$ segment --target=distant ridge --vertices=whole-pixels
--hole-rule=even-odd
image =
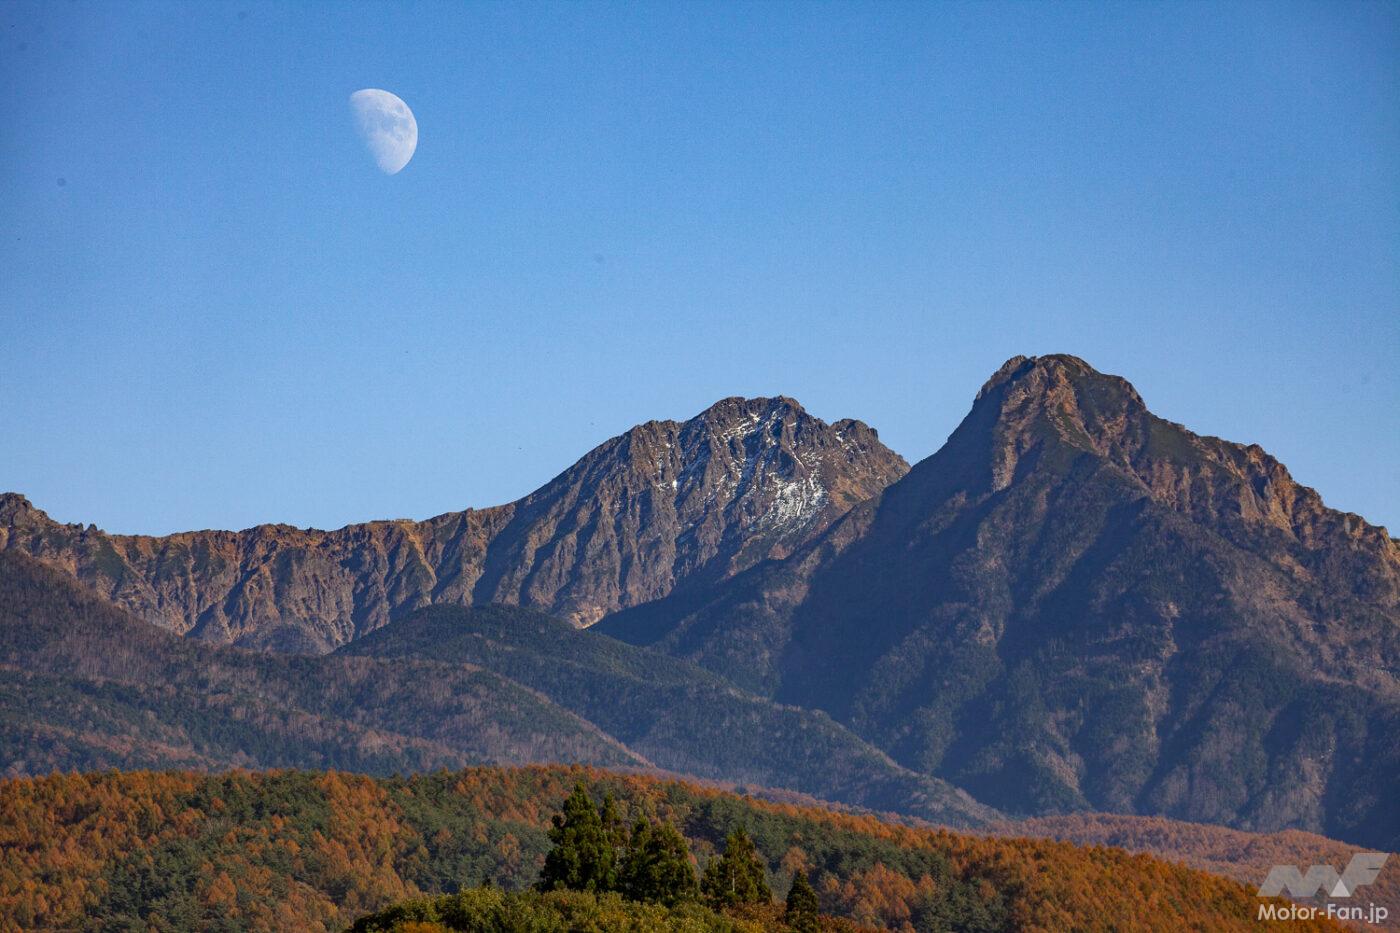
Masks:
[[[826,425],[789,398],[723,399],[688,422],[650,421],[600,445],[537,492],[506,506],[449,513],[422,522],[382,520],[325,532],[269,524],[238,532],[200,531],[157,537],[113,535],[89,526],[57,524],[17,493],[0,494],[0,548],[23,551],[82,580],[100,594],[148,621],[205,640],[300,653],[324,653],[428,604],[508,603],[537,608],[586,626],[612,611],[730,575],[768,557],[781,557],[908,470],[904,460],[880,443],[876,431],[853,419]]]
[[[120,769],[318,767],[388,774],[484,763],[577,762],[646,768],[652,765],[584,719],[499,674],[472,665],[343,657],[287,657],[185,640],[133,617],[96,596],[75,580],[23,554],[0,552],[0,776]]]

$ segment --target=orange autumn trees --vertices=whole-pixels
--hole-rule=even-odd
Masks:
[[[1111,846],[1151,855],[1237,880],[1248,886],[1257,886],[1274,865],[1295,865],[1330,864],[1340,868],[1364,848],[1296,830],[1267,833],[1251,833],[1225,827],[1153,817],[1092,813],[1065,815],[998,824],[987,828],[994,835],[1047,837],[1081,845]],[[1392,918],[1400,918],[1400,858],[1394,858],[1367,891],[1367,900],[1388,908]],[[1324,907],[1327,899],[1321,894],[1300,901]]]
[[[1237,882],[1124,851],[1042,840],[983,838],[884,822],[874,817],[762,801],[679,782],[579,768],[475,768],[383,780],[336,772],[122,773],[53,776],[0,782],[0,929],[135,927],[146,929],[342,929],[360,915],[404,899],[463,891],[488,881],[504,891],[521,891],[536,882],[548,848],[550,818],[579,780],[596,800],[611,793],[625,826],[642,819],[673,824],[702,865],[714,858],[730,834],[744,826],[781,902],[797,870],[808,874],[823,912],[890,929],[1067,930],[1094,927],[1241,929],[1252,927],[1257,898]],[[773,903],[766,914],[781,923],[783,904]]]

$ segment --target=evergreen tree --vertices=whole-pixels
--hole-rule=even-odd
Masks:
[[[546,857],[538,885],[541,890],[568,889],[601,892],[616,890],[616,855],[598,813],[581,780],[564,803],[561,813],[554,816],[549,834],[553,846]]]
[[[658,902],[668,907],[696,896],[698,884],[685,839],[675,827],[668,823],[654,825],[640,818],[634,826],[620,874],[621,890],[625,896],[634,900]]]
[[[784,919],[797,933],[816,933],[818,926],[819,904],[816,893],[809,881],[805,872],[799,871],[794,875],[791,887],[787,895]]]
[[[724,854],[707,865],[701,884],[701,888],[706,900],[717,908],[749,903],[767,903],[772,899],[766,876],[766,868],[746,830],[741,826],[728,836]]]
[[[619,811],[614,797],[611,792],[606,792],[600,811],[600,818],[605,832],[619,860],[628,843],[628,836],[626,826]]]

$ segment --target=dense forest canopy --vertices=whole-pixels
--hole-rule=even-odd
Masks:
[[[1251,889],[1232,881],[1141,855],[1043,840],[983,838],[880,821],[875,817],[771,803],[678,782],[576,768],[478,768],[382,779],[330,772],[76,774],[4,781],[0,790],[0,913],[5,931],[58,926],[78,929],[235,930],[264,928],[336,931],[368,912],[423,895],[450,894],[486,883],[511,892],[535,885],[550,844],[551,820],[580,779],[595,800],[611,794],[624,824],[643,818],[678,826],[697,861],[707,865],[740,826],[750,835],[775,896],[782,898],[799,870],[810,877],[822,911],[867,926],[896,929],[1033,930],[1127,927],[1167,930],[1251,928],[1258,901]]]

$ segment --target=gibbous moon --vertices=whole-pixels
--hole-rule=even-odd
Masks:
[[[362,89],[351,94],[349,100],[360,134],[381,171],[390,175],[396,174],[410,161],[416,149],[418,134],[416,121],[412,112],[403,100],[388,91],[377,89]]]

